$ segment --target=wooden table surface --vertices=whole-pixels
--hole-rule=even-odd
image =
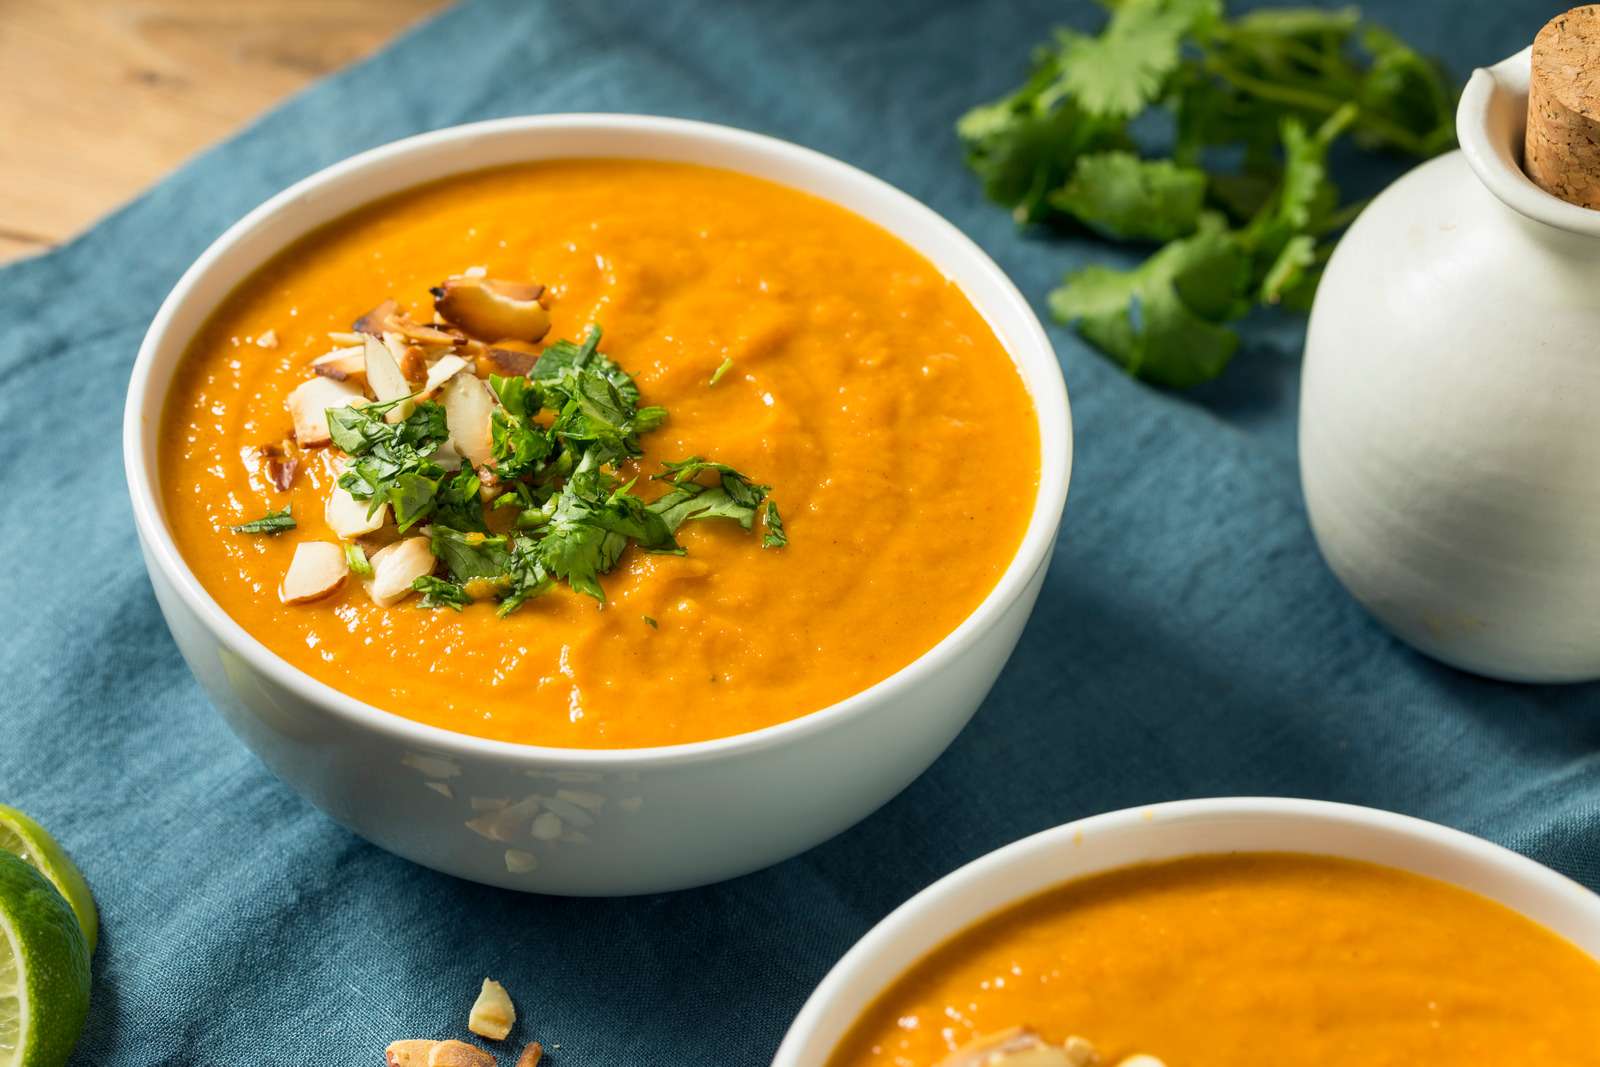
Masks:
[[[415,21],[446,6],[447,0],[0,0],[0,231],[0,262],[39,252],[74,235],[204,147],[220,139],[309,82],[375,50]]]

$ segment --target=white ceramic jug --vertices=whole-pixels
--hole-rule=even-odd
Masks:
[[[1535,186],[1520,169],[1531,49],[1472,75],[1456,119],[1461,150],[1421,165],[1386,190],[1364,211],[1337,247],[1319,289],[1310,320],[1302,386],[1300,450],[1303,485],[1313,530],[1329,565],[1354,596],[1405,641],[1446,662],[1485,675],[1520,681],[1573,681],[1600,677],[1600,212],[1566,203]]]

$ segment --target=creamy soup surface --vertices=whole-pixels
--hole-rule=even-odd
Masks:
[[[1331,858],[1263,853],[1197,858],[1130,868],[1068,884],[984,921],[920,961],[865,1012],[828,1067],[936,1067],[952,1050],[978,1036],[1029,1025],[1054,1043],[1079,1034],[1094,1043],[1109,1063],[1136,1052],[1158,1057],[1169,1067],[1298,1067],[1505,1064],[1575,1067],[1600,1066],[1600,964],[1552,933],[1498,904],[1443,883],[1384,867]]]
[[[164,410],[160,468],[165,512],[183,556],[220,606],[274,652],[310,675],[374,705],[426,723],[486,737],[557,746],[603,748],[665,745],[737,734],[800,716],[860,691],[906,665],[955,628],[993,587],[1019,545],[1037,493],[1040,442],[1031,400],[1013,364],[972,304],[924,258],[874,224],[806,194],[726,171],[654,162],[591,159],[485,171],[408,191],[356,213],[290,247],[232,294],[193,341]],[[280,604],[276,590],[299,540],[334,540],[322,518],[334,454],[327,448],[305,452],[295,484],[282,493],[246,461],[248,451],[289,437],[285,399],[355,317],[391,297],[419,323],[432,317],[428,288],[469,269],[545,286],[552,328],[544,343],[603,327],[602,351],[639,381],[644,403],[667,407],[666,425],[644,438],[645,456],[619,470],[651,494],[662,461],[701,455],[730,465],[772,488],[790,543],[775,550],[730,522],[690,522],[677,532],[685,557],[630,551],[603,581],[605,606],[562,585],[502,619],[487,600],[456,611],[372,603],[355,580],[316,603]],[[273,537],[235,534],[227,528],[289,505],[298,527]]]

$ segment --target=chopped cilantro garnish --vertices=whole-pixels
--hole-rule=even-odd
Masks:
[[[1119,241],[1168,242],[1140,265],[1123,271],[1094,265],[1070,274],[1050,298],[1056,317],[1136,376],[1167,386],[1190,386],[1221,374],[1239,343],[1231,324],[1259,303],[1306,307],[1336,235],[1360,211],[1360,203],[1343,206],[1325,166],[1330,145],[1348,133],[1359,147],[1431,157],[1454,144],[1455,93],[1443,69],[1352,9],[1260,9],[1228,19],[1221,0],[1117,0],[1100,35],[1061,30],[1038,52],[1031,77],[1011,95],[968,111],[956,125],[968,161],[988,196],[1011,209],[1019,223],[1061,223]],[[1159,108],[1173,114],[1169,158],[1141,158],[1154,126],[1146,116]]]
[[[782,520],[775,502],[769,499],[766,504],[764,523],[766,531],[761,545],[765,548],[781,548],[787,545],[788,541]]]
[[[642,617],[644,622],[653,629],[660,629],[657,620],[650,616],[646,615]]]
[[[289,508],[285,508],[279,511],[269,511],[262,517],[229,527],[234,533],[261,535],[276,535],[294,528],[296,524]]]
[[[599,350],[600,330],[592,327],[582,345],[560,339],[548,345],[527,376],[490,376],[489,387],[498,402],[491,416],[491,460],[481,472],[468,464],[448,470],[436,456],[450,435],[444,408],[429,401],[417,402],[404,420],[387,421],[400,401],[329,410],[330,435],[351,460],[339,484],[374,509],[388,503],[401,530],[421,524],[442,571],[415,580],[424,606],[460,609],[477,598],[496,596],[503,616],[562,581],[604,603],[601,576],[613,569],[629,546],[656,553],[683,554],[673,532],[685,521],[722,516],[750,530],[769,489],[728,466],[697,457],[664,466],[668,490],[654,501],[644,499],[616,473],[618,465],[643,455],[640,436],[662,425],[665,409],[641,405],[635,381]],[[346,550],[352,571],[370,574],[371,566],[357,546]],[[775,508],[768,506],[766,544],[783,535]],[[487,513],[514,510],[509,520],[497,515],[492,533]]]
[[[714,387],[733,366],[733,361],[730,357],[724,359],[709,378],[708,385]]]
[[[350,543],[345,546],[344,552],[347,564],[352,573],[363,578],[372,577],[374,570],[363,549],[359,544]]]
[[[414,580],[411,588],[423,594],[418,606],[429,608],[447,607],[458,612],[466,605],[473,603],[473,599],[460,584],[433,576],[422,576]]]

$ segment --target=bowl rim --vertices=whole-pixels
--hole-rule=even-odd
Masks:
[[[1136,834],[1156,824],[1253,820],[1267,826],[1302,822],[1307,829],[1332,825],[1365,829],[1417,844],[1440,847],[1481,870],[1500,872],[1519,884],[1568,902],[1577,911],[1600,920],[1600,895],[1533,859],[1475,835],[1423,819],[1372,807],[1328,801],[1283,797],[1236,796],[1178,800],[1126,808],[1074,820],[1024,837],[987,853],[946,874],[901,903],[869,929],[822,978],[791,1023],[772,1061],[772,1067],[808,1067],[835,1050],[815,1048],[819,1032],[860,975],[915,935],[929,916],[954,910],[951,905],[985,884],[995,889],[993,907],[981,917],[963,922],[940,922],[938,937],[915,936],[920,948],[907,966],[912,966],[952,938],[1049,888],[1015,892],[1007,886],[1015,872],[1042,857],[1072,850],[1090,836]],[[1118,863],[1059,879],[1057,885],[1129,865]],[[1338,849],[1319,850],[1309,838],[1305,848],[1293,850],[1313,855],[1344,856]],[[1227,847],[1196,847],[1191,856],[1250,850]],[[870,1001],[850,1004],[853,1022]],[[1379,864],[1407,870],[1402,863]],[[1262,851],[1284,851],[1263,846]]]
[[[691,763],[776,747],[867,714],[972,647],[1002,616],[1051,558],[1073,466],[1072,417],[1058,357],[1035,312],[1011,280],[981,247],[942,215],[886,181],[841,160],[779,138],[714,123],[642,114],[565,113],[508,117],[447,127],[379,145],[318,170],[269,198],[229,227],[190,265],[162,303],[142,341],[130,376],[123,420],[124,469],[136,526],[150,567],[158,571],[217,642],[296,697],[353,726],[386,735],[392,741],[447,755],[588,768]],[[1037,371],[1035,383],[1024,373],[1040,436],[1039,482],[1027,528],[1003,574],[973,611],[932,647],[886,678],[833,704],[754,731],[671,745],[624,748],[567,748],[478,737],[413,720],[368,703],[308,675],[271,651],[218,605],[184,561],[163,518],[155,489],[155,463],[146,463],[145,438],[159,432],[172,373],[157,376],[153,368],[160,351],[191,339],[172,337],[174,320],[215,266],[233,248],[324,187],[356,175],[402,166],[408,157],[457,142],[556,130],[635,136],[663,135],[761,154],[789,170],[831,176],[877,201],[877,210],[902,212],[955,249],[944,260],[964,259],[999,296],[983,303],[966,293],[988,324],[1008,315],[1018,324],[1023,343],[1004,347],[1020,373]],[[273,255],[331,219],[298,229],[274,245]],[[530,155],[527,162],[566,158],[597,158],[604,153]],[[826,195],[802,190],[879,225],[884,225]],[[468,163],[419,184],[485,168]],[[899,238],[932,263],[933,255],[903,237]]]

